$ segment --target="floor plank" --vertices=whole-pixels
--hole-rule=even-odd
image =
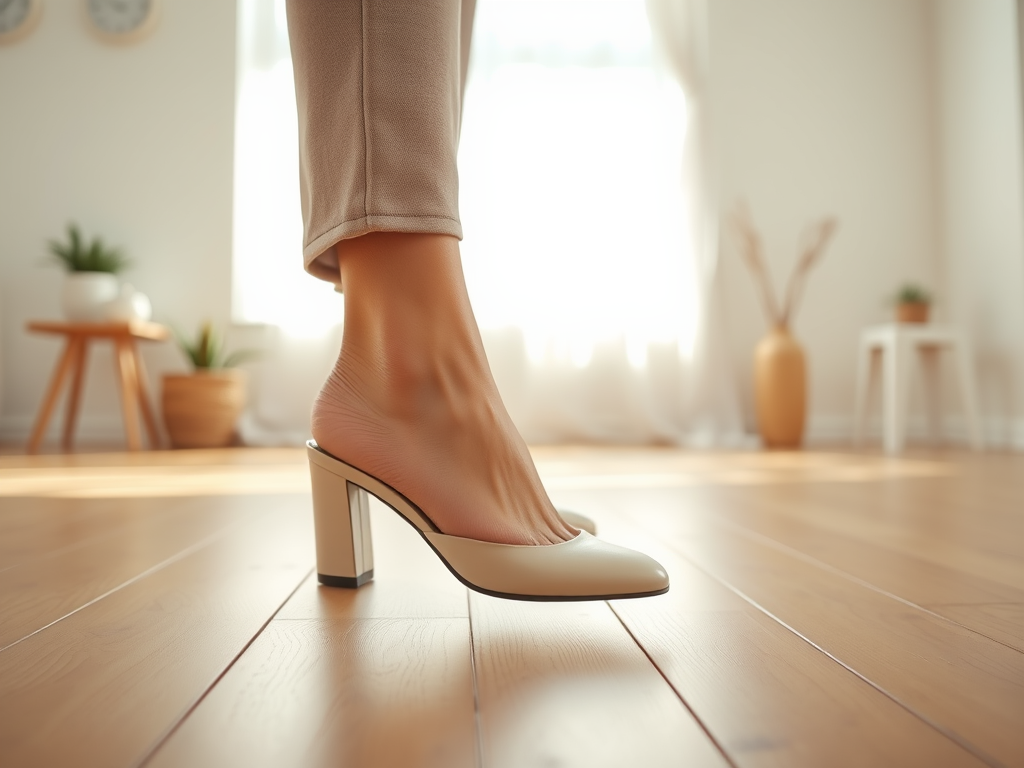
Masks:
[[[457,768],[476,765],[475,718],[467,618],[429,619],[290,620],[272,622],[204,701],[146,765],[152,768],[196,766],[367,768],[374,766]]]
[[[971,480],[972,491],[965,492],[957,486],[963,479],[938,478],[930,481],[907,481],[860,488],[825,484],[763,488],[756,500],[729,488],[720,494],[713,492],[726,510],[772,507],[776,516],[810,522],[853,541],[884,542],[889,548],[943,567],[951,568],[1015,588],[1024,587],[1024,522],[1008,501],[998,510],[983,502],[984,494]],[[1024,508],[1024,498],[1015,509]]]
[[[322,587],[313,573],[287,602],[268,627],[147,764],[151,766],[366,766],[437,766],[443,768],[476,765],[478,753],[468,614],[467,591],[445,568],[408,524],[376,500],[371,500],[371,524],[374,540],[375,580],[357,590]]]
[[[982,761],[698,569],[651,537],[606,519],[602,534],[624,545],[636,547],[656,557],[669,571],[673,586],[669,593],[652,599],[614,602],[612,607],[651,658],[737,766],[790,768],[822,766],[983,766]]]
[[[928,609],[970,628],[975,631],[1024,652],[1024,603],[996,603],[998,604],[954,605],[926,605]]]
[[[0,529],[4,533],[0,538],[0,572],[24,563],[59,552],[69,551],[95,539],[109,535],[113,529],[126,521],[131,515],[129,504],[96,500],[72,502],[60,499],[29,498],[5,498],[0,505]]]
[[[157,504],[150,500],[139,500],[118,504],[120,514],[89,518],[89,526],[79,519],[67,541],[82,536],[81,544],[51,551],[0,573],[0,650],[148,571],[228,531],[230,526],[240,524],[249,503],[239,497],[226,502],[213,503],[208,499],[175,500]],[[65,511],[64,517],[73,517],[73,511]]]
[[[1024,654],[953,623],[916,609],[842,576],[820,568],[727,529],[696,536],[672,536],[669,545],[790,627],[988,762],[1015,765],[1024,764],[1024,736],[1018,726],[1024,719]]]
[[[226,537],[130,585],[0,653],[0,740],[4,765],[31,766],[78,765],[115,766],[134,764],[150,750],[220,675],[308,573],[312,564],[312,529],[307,499],[262,497],[265,504],[235,535]]]
[[[837,531],[829,524],[842,508],[836,507],[825,510],[818,507],[806,515],[799,515],[800,499],[793,499],[781,506],[767,494],[749,494],[741,498],[731,494],[711,501],[706,507],[714,509],[715,520],[726,519],[839,569],[918,604],[941,603],[983,603],[1024,601],[1024,582],[1017,586],[979,576],[946,559],[939,563],[919,556],[913,547],[906,547],[901,536],[878,537],[873,540],[859,539]]]
[[[372,536],[374,541],[374,580],[358,590],[323,588],[317,582],[315,576],[308,579],[277,615],[276,620],[303,619],[354,619],[363,618],[384,619],[407,618],[468,618],[467,589],[455,579],[413,528],[394,512],[375,499],[371,499],[370,507]]]
[[[633,765],[655,768],[662,766],[726,766],[726,760],[635,643],[605,603],[532,603],[504,601],[472,593],[470,607],[476,664],[483,764],[489,768],[548,766],[596,768]]]
[[[893,595],[964,625],[980,633],[1024,651],[1024,643],[1018,635],[1006,632],[1005,622],[994,621],[987,611],[947,610],[945,606],[1008,604],[1024,603],[1024,588],[976,575],[969,567],[964,568],[965,552],[936,561],[916,555],[913,546],[902,550],[898,539],[884,537],[881,542],[858,540],[829,526],[832,513],[818,511],[812,522],[793,513],[799,502],[787,504],[785,512],[759,494],[738,498],[730,493],[726,500],[720,497],[706,501],[706,516],[718,522],[731,521],[742,529],[757,533],[780,548],[836,569]]]

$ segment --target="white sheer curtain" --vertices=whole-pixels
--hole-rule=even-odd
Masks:
[[[310,277],[302,269],[302,223],[299,199],[297,117],[284,0],[238,0],[238,13],[234,207],[233,314],[236,324],[230,336],[233,346],[259,348],[264,352],[259,361],[251,366],[249,406],[239,427],[244,442],[251,444],[299,444],[308,438],[310,405],[338,353],[343,303],[330,285]]]
[[[664,8],[638,0],[478,0],[459,161],[465,264],[472,298],[499,386],[517,424],[531,442],[570,440],[712,442],[739,435],[738,408],[713,336],[714,231],[706,166],[693,163],[702,155],[701,88],[678,74],[703,70],[678,63],[704,41],[699,26],[682,24],[672,10],[696,0],[665,0]],[[305,433],[307,408],[337,349],[341,297],[301,271],[294,103],[282,0],[239,0],[239,90],[236,133],[235,310],[238,321],[267,324],[261,334],[251,328],[246,335],[269,350],[255,374],[253,405],[242,432],[250,443],[294,440]]]
[[[309,279],[301,268],[302,221],[299,202],[297,125],[293,79],[284,0],[238,0],[237,86],[235,148],[233,288],[234,292],[234,317],[241,322],[274,324],[298,336],[315,336],[340,320],[340,304],[329,285]]]
[[[740,424],[734,391],[723,368],[725,355],[716,356],[710,301],[715,271],[712,213],[704,199],[710,200],[699,124],[701,91],[688,80],[679,88],[677,57],[698,57],[703,31],[668,14],[671,27],[659,27],[666,15],[652,3],[650,21],[643,0],[478,0],[460,151],[460,204],[466,237],[463,246],[470,291],[499,384],[515,420],[529,441],[544,442],[572,440],[714,442],[739,436]],[[668,0],[673,9],[690,5],[689,0]]]

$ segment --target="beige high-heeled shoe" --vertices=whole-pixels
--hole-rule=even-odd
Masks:
[[[373,579],[372,541],[370,531],[368,493],[379,499],[412,525],[458,580],[477,592],[509,599],[541,601],[603,600],[659,595],[669,590],[668,576],[659,563],[644,554],[597,539],[584,531],[571,540],[557,544],[533,546],[499,544],[446,535],[413,502],[388,485],[321,450],[312,439],[307,444],[312,484],[316,540],[318,580],[326,586],[357,588]]]

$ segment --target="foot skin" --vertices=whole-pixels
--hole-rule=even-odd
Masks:
[[[438,235],[375,233],[338,244],[345,295],[345,323],[341,355],[312,408],[312,436],[324,450],[391,485],[416,504],[446,534],[505,544],[536,545],[560,543],[579,533],[562,521],[548,498],[526,446],[507,413],[491,375],[466,290],[456,238]]]

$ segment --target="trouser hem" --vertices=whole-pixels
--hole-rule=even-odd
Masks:
[[[311,241],[303,248],[304,264],[307,272],[317,278],[337,284],[340,280],[338,260],[335,245],[342,240],[354,238],[373,232],[394,232],[449,235],[461,240],[463,236],[461,224],[458,220],[447,217],[430,216],[369,215],[338,224]]]

